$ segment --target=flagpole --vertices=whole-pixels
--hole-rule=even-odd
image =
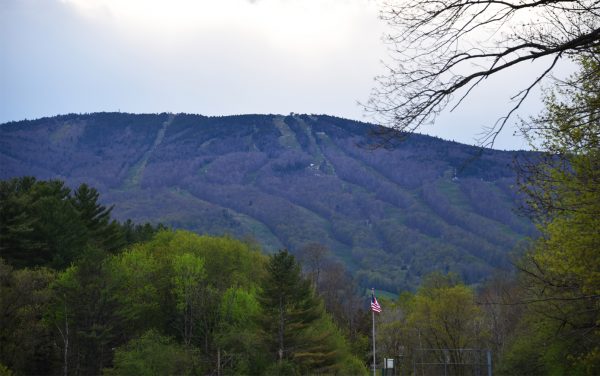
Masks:
[[[372,309],[372,319],[373,337],[372,335],[373,341],[373,376],[376,376],[376,354],[375,335],[375,313]]]

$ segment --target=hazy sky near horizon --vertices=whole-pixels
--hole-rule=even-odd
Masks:
[[[0,0],[0,123],[67,113],[114,111],[142,113],[179,112],[219,115],[254,113],[306,113],[327,114],[371,122],[358,102],[365,103],[374,84],[373,77],[384,72],[381,61],[389,56],[381,39],[387,26],[378,19],[379,3],[375,0],[37,0]],[[509,99],[514,90],[510,84],[521,82],[540,68],[536,62],[488,80],[456,112],[443,114],[437,123],[421,132],[473,145],[483,126],[491,124],[509,108]],[[521,138],[512,136],[512,126],[500,136],[494,147],[502,149],[519,149],[527,147]],[[536,90],[524,104],[521,116],[536,114],[541,108],[540,93]]]

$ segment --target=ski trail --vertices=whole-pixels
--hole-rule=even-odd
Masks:
[[[125,180],[124,184],[124,188],[127,189],[138,187],[141,181],[143,173],[145,169],[147,162],[152,154],[156,149],[162,142],[164,138],[166,131],[167,127],[172,123],[176,115],[170,114],[166,121],[162,125],[157,134],[152,146],[145,152],[140,160],[132,167],[128,176]]]

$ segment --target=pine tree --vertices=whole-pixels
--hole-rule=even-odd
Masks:
[[[78,213],[81,220],[89,231],[89,235],[92,241],[98,246],[108,251],[115,251],[125,245],[125,238],[120,225],[110,217],[113,206],[107,208],[99,203],[99,192],[94,188],[90,187],[84,183],[79,186],[73,193],[71,201]]]
[[[26,266],[29,261],[35,258],[36,250],[44,245],[34,240],[35,226],[38,219],[28,210],[29,202],[28,197],[22,194],[23,191],[28,191],[35,182],[35,178],[31,177],[25,177],[20,179],[13,179],[4,181],[0,181],[0,254],[12,264],[19,267]]]
[[[267,276],[262,285],[262,291],[259,298],[263,313],[262,322],[266,338],[267,345],[273,358],[277,360],[277,366],[280,371],[291,372],[304,372],[312,370],[323,370],[334,365],[337,359],[337,352],[328,339],[336,334],[334,326],[329,324],[321,302],[316,296],[310,285],[310,281],[302,278],[300,266],[292,255],[286,251],[281,251],[271,256],[267,268]],[[313,330],[318,327],[324,330]]]
[[[31,177],[23,177],[5,181],[0,184],[0,236],[2,256],[12,265],[22,267],[40,265],[47,265],[57,268],[62,268],[68,265],[80,253],[87,241],[86,229],[79,219],[70,199],[70,189],[61,181],[56,180],[44,181],[38,181]]]

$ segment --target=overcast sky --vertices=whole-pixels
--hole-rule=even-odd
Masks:
[[[375,75],[383,73],[381,61],[388,55],[381,39],[387,26],[378,19],[378,3],[370,0],[0,0],[0,123],[60,114],[104,111],[143,112],[182,112],[216,115],[255,113],[306,113],[327,114],[370,122],[357,102],[367,102]],[[489,125],[508,108],[512,83],[522,82],[537,69],[533,64],[489,80],[457,111],[443,115],[435,125],[422,131],[447,139],[473,144],[483,126]],[[521,149],[527,146],[519,137],[512,137],[513,128],[504,132],[494,146],[501,149]],[[534,114],[541,109],[538,90],[525,104],[522,115]]]

